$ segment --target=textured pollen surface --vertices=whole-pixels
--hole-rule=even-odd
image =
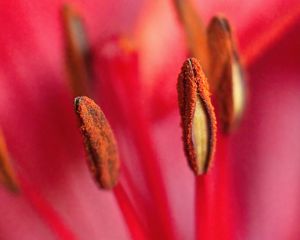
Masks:
[[[95,179],[101,188],[110,189],[116,185],[119,173],[120,164],[116,142],[111,128],[103,113],[98,105],[92,100],[87,97],[76,97],[75,100],[75,110],[80,120],[81,126],[81,132],[84,138],[85,145],[88,156],[89,162],[89,167]]]
[[[181,119],[181,124],[183,131],[184,150],[189,163],[193,171],[198,175],[206,172],[213,157],[216,141],[216,121],[214,109],[211,103],[209,89],[207,80],[203,72],[197,59],[191,58],[184,62],[181,72],[178,78],[178,82],[177,87],[179,104]],[[206,159],[198,160],[196,153],[193,141],[193,121],[195,112],[196,102],[200,101],[207,118],[207,132],[199,133],[197,134],[207,134],[207,154]]]

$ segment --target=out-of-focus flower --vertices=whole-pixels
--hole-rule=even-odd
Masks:
[[[298,228],[298,215],[300,165],[297,145],[300,136],[299,91],[299,20],[300,6],[296,0],[286,1],[244,2],[232,0],[228,2],[209,2],[201,1],[195,5],[198,12],[202,14],[205,24],[218,12],[230,19],[240,46],[240,53],[248,73],[248,105],[240,126],[229,138],[218,136],[216,160],[205,182],[197,181],[198,185],[209,185],[210,179],[215,179],[212,188],[216,193],[195,199],[195,178],[187,166],[182,147],[177,101],[176,82],[180,67],[188,55],[184,32],[180,24],[172,1],[121,1],[109,3],[74,1],[74,5],[84,20],[93,56],[94,80],[91,96],[99,103],[112,126],[118,141],[122,166],[119,186],[111,192],[99,191],[90,177],[84,159],[83,147],[73,109],[73,98],[65,63],[65,38],[61,15],[62,1],[29,2],[7,1],[1,3],[0,17],[2,29],[0,37],[0,123],[22,191],[16,196],[1,188],[0,193],[1,202],[0,239],[129,239],[133,237],[155,239],[194,239],[197,227],[196,223],[195,201],[199,201],[200,209],[206,205],[215,210],[210,231],[223,235],[224,239],[297,239],[299,235]],[[125,39],[129,34],[133,40],[133,45]]]

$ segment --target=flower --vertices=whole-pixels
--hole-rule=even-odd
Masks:
[[[186,57],[186,47],[184,34],[176,16],[172,2],[119,1],[118,3],[78,2],[73,4],[85,21],[90,44],[95,54],[96,81],[95,86],[95,99],[103,109],[115,132],[119,146],[122,165],[120,181],[122,187],[112,192],[99,191],[87,171],[82,142],[73,110],[73,97],[65,69],[64,36],[60,12],[63,3],[50,1],[24,3],[20,1],[7,1],[2,4],[0,17],[3,31],[0,37],[1,68],[0,123],[15,170],[20,181],[21,193],[16,196],[1,188],[1,206],[0,233],[3,239],[131,239],[130,227],[135,226],[135,217],[139,218],[144,229],[143,234],[150,238],[167,236],[179,239],[193,239],[195,234],[194,176],[187,166],[182,147],[176,91],[176,80],[181,66]],[[231,219],[230,239],[298,239],[297,219],[299,156],[297,147],[299,127],[298,67],[299,15],[299,6],[296,0],[242,3],[233,0],[229,2],[199,3],[197,10],[202,13],[205,23],[216,13],[221,11],[231,21],[240,44],[241,56],[245,59],[248,75],[249,95],[247,108],[239,129],[228,139],[219,138],[217,148],[217,159],[210,175],[216,174],[217,164],[222,162],[223,154],[228,154],[227,176],[232,182],[215,182],[216,188],[223,200],[217,206],[217,213],[228,211],[227,202],[232,207],[225,216],[221,215],[219,224]],[[124,32],[131,32],[138,51],[132,51],[128,44],[121,41]],[[215,203],[213,199],[199,197],[203,204]],[[109,55],[111,49],[115,49],[114,55]],[[131,207],[138,216],[132,215]],[[224,187],[223,193],[218,186]],[[125,204],[128,200],[132,205]]]

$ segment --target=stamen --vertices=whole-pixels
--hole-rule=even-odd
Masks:
[[[208,76],[209,80],[210,92],[215,93],[218,87],[223,76],[224,67],[230,57],[232,49],[231,42],[231,38],[230,29],[225,20],[221,17],[213,17],[210,22],[207,29],[208,39],[208,43],[210,54],[210,68],[211,70]]]
[[[140,220],[126,192],[121,183],[120,183],[113,189],[117,201],[120,208],[123,214],[125,220],[130,231],[132,239],[136,239],[140,240],[147,239],[147,236],[148,232],[146,231],[144,226]]]
[[[147,223],[151,224],[151,237],[159,236],[163,239],[175,239],[176,235],[174,225],[174,221],[171,214],[165,183],[162,175],[162,171],[159,165],[160,159],[158,156],[156,146],[151,136],[151,124],[147,116],[146,111],[141,101],[143,98],[142,91],[139,91],[140,87],[139,71],[139,55],[135,48],[128,52],[128,48],[123,49],[124,45],[119,42],[109,42],[117,50],[108,55],[104,50],[102,45],[98,54],[94,54],[97,64],[96,70],[100,76],[107,76],[104,82],[105,88],[101,95],[110,107],[115,102],[119,107],[118,109],[112,108],[110,113],[114,115],[114,119],[123,118],[119,123],[123,125],[131,136],[136,148],[137,154],[141,164],[141,168],[145,176],[146,190],[149,194],[150,203],[142,204],[147,206],[146,210],[143,214],[147,216]],[[107,100],[108,98],[112,100],[109,103]]]
[[[75,96],[82,95],[88,95],[90,89],[92,74],[90,67],[91,59],[90,49],[85,30],[83,22],[81,18],[69,5],[65,5],[62,10],[63,22],[64,26],[66,59],[67,70],[69,75],[71,87]]]
[[[118,179],[120,164],[117,146],[115,138],[111,128],[103,113],[98,105],[92,100],[87,97],[75,97],[75,111],[79,118],[81,125],[81,132],[83,136],[88,157],[89,161],[89,166],[90,170],[99,186],[105,189],[109,189],[113,188],[116,184]]]
[[[195,220],[196,240],[211,239],[219,239],[215,237],[215,232],[219,229],[216,229],[216,222],[218,222],[218,215],[216,215],[216,202],[223,206],[218,200],[216,194],[216,173],[215,168],[213,171],[209,171],[206,175],[196,177],[195,188]]]
[[[237,126],[244,110],[245,102],[245,89],[244,76],[241,64],[240,65],[238,54],[233,40],[230,26],[227,20],[222,17],[214,17],[211,21],[208,28],[208,35],[209,47],[211,55],[210,78],[210,86],[214,95],[216,95],[218,103],[218,111],[223,132],[228,133]]]
[[[206,74],[209,72],[209,54],[207,44],[207,36],[205,26],[202,20],[198,14],[190,0],[173,0],[180,20],[183,25],[186,34],[187,42],[191,57],[195,57],[198,59]]]
[[[0,131],[0,182],[5,185],[9,191],[13,192],[14,193],[18,193],[20,189],[19,184],[17,180],[16,175],[12,166],[11,161],[6,145],[4,137],[1,130]]]
[[[206,173],[209,167],[214,154],[216,141],[216,122],[214,109],[211,103],[209,89],[207,80],[198,61],[194,58],[190,58],[184,63],[180,74],[178,78],[178,82],[177,86],[179,106],[181,117],[181,124],[183,131],[183,138],[185,154],[193,171],[198,175]]]

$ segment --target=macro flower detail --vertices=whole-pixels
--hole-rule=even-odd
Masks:
[[[187,41],[191,56],[198,58],[200,63],[208,77],[210,91],[217,102],[216,109],[221,128],[224,133],[228,133],[237,126],[245,107],[245,89],[244,76],[241,64],[239,60],[238,52],[233,39],[234,39],[229,22],[225,17],[216,16],[212,18],[206,29],[202,20],[193,7],[192,2],[188,0],[184,1],[174,1],[181,22],[185,31]]]
[[[176,0],[164,1],[139,0],[114,1],[69,1],[66,6],[62,1],[4,1],[0,7],[1,33],[0,38],[0,125],[2,132],[0,139],[0,239],[87,240],[101,239],[140,240],[156,239],[179,240],[183,239],[212,240],[298,240],[300,163],[298,147],[300,132],[299,30],[300,9],[299,0],[236,1],[217,1]],[[186,152],[187,145],[191,156],[199,156],[200,162],[195,162]],[[91,159],[91,149],[98,153]],[[210,120],[216,123],[213,128],[209,124]],[[213,147],[208,142],[212,140],[216,141]],[[214,139],[208,135],[215,131]],[[210,150],[214,152],[208,160]]]
[[[116,185],[118,179],[120,163],[118,153],[116,142],[112,130],[103,113],[99,107],[95,102],[87,97],[77,97],[75,100],[75,111],[79,118],[81,123],[81,132],[83,136],[88,157],[90,170],[96,181],[101,187],[106,189],[110,189]]]
[[[210,100],[210,94],[207,80],[197,59],[192,58],[185,61],[178,79],[177,85],[179,106],[181,117],[181,123],[183,134],[184,149],[190,165],[196,175],[202,174],[206,172],[213,158],[216,144],[216,122],[214,109]]]

